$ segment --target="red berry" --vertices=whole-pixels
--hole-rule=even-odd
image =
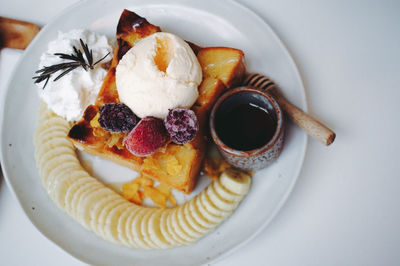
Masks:
[[[168,137],[163,121],[157,118],[153,117],[144,117],[136,126],[127,136],[124,140],[125,147],[134,155],[142,157],[150,155],[159,148],[166,144]]]

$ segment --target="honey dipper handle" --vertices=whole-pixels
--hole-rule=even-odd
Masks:
[[[326,145],[330,145],[334,141],[336,134],[330,129],[291,103],[287,100],[274,88],[268,91],[274,96],[280,106],[285,112],[293,122],[309,134],[309,135],[318,140]]]
[[[25,49],[39,31],[41,29],[37,25],[27,22],[13,19],[0,16],[0,48],[4,47],[8,48],[19,49]]]
[[[267,91],[276,98],[277,102],[293,122],[309,134],[309,135],[318,140],[326,145],[330,145],[335,139],[336,135],[334,132],[324,125],[292,104],[287,100],[280,94],[276,85],[273,81],[266,76],[258,73],[249,73],[243,82],[243,85],[250,86],[266,91]]]

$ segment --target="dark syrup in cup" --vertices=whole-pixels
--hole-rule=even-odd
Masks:
[[[216,114],[215,125],[216,133],[223,143],[232,148],[238,150],[247,151],[262,147],[272,138],[276,130],[277,124],[276,114],[273,109],[272,105],[262,99],[256,95],[243,93],[240,97],[240,101],[234,98],[228,99],[222,104]]]
[[[276,128],[276,116],[265,108],[253,103],[243,103],[217,115],[216,120],[216,131],[220,139],[228,146],[234,149],[245,151],[252,150],[263,146],[271,139],[275,132]]]
[[[245,170],[256,170],[264,168],[274,161],[279,156],[282,146],[283,140],[284,124],[283,113],[275,99],[267,93],[251,87],[238,87],[238,88],[230,90],[220,97],[212,109],[210,117],[210,127],[211,135],[221,154],[227,162],[236,167]]]

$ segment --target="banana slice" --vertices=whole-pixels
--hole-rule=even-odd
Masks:
[[[39,121],[40,126],[37,129],[34,136],[34,143],[44,143],[50,141],[53,135],[61,138],[63,136],[60,134],[64,134],[64,136],[66,136],[65,134],[68,134],[69,126],[68,126],[63,123],[58,123],[54,124],[48,123],[40,124],[40,122]],[[52,121],[55,118],[51,118]]]
[[[69,125],[67,121],[61,117],[56,115],[47,116],[46,114],[47,118],[42,120],[41,120],[37,127],[38,131],[42,131],[43,129],[57,125],[64,125],[67,127],[66,131],[68,132]]]
[[[68,189],[65,196],[65,209],[67,213],[74,217],[74,211],[72,208],[72,201],[76,195],[77,190],[83,185],[87,184],[87,183],[92,181],[92,178],[88,177],[84,177],[82,178],[81,178],[72,184]]]
[[[161,239],[158,239],[156,235],[150,235],[149,230],[149,225],[150,219],[157,211],[158,210],[154,208],[150,208],[149,210],[144,216],[141,222],[140,229],[141,227],[141,232],[145,241],[145,242],[150,243],[153,248],[157,248],[161,249],[162,248],[166,248]]]
[[[59,116],[53,113],[49,114],[45,114],[45,116],[48,118],[45,120],[40,121],[47,126],[51,125],[60,124],[64,124],[68,125],[68,122],[66,120]]]
[[[103,210],[105,205],[109,203],[110,201],[114,201],[120,198],[118,194],[113,193],[109,195],[102,198],[96,202],[90,210],[90,227],[93,231],[99,235],[101,235],[101,232],[99,227],[98,226],[98,221],[101,214]]]
[[[236,194],[228,190],[221,184],[220,179],[215,180],[217,181],[212,182],[211,186],[212,185],[215,191],[219,196],[227,201],[234,202],[239,202],[242,200],[243,196],[238,194]]]
[[[47,105],[42,102],[43,107],[41,106],[40,105],[38,117],[38,121],[42,123],[38,123],[38,126],[53,118],[62,118],[60,117],[51,111],[47,108]],[[67,124],[69,123],[64,119],[62,119],[63,122]],[[52,121],[53,123],[51,124],[54,124],[54,121]]]
[[[205,218],[215,225],[221,223],[225,218],[225,212],[222,212],[217,209],[205,198],[207,194],[204,193],[200,194],[196,201],[198,210],[202,213]],[[208,210],[212,210],[211,212]],[[216,214],[214,213],[218,213],[218,215]]]
[[[83,170],[82,167],[73,160],[69,158],[66,158],[64,162],[64,163],[58,165],[49,171],[48,176],[47,178],[46,176],[46,180],[42,180],[43,185],[45,186],[47,190],[49,190],[53,188],[55,183],[60,177],[67,176],[76,171]],[[81,171],[82,173],[85,172],[86,176],[88,176],[88,175],[85,171]],[[63,158],[59,158],[60,161]],[[57,156],[60,157],[62,156]]]
[[[60,134],[68,134],[68,127],[64,125],[58,125],[44,126],[40,125],[41,128],[37,128],[34,135],[34,144],[36,144],[41,143],[41,144],[45,143],[49,141],[50,140],[45,137],[47,136],[51,136],[55,135],[60,137],[61,139],[62,135]]]
[[[216,216],[209,213],[202,202],[201,203],[200,195],[196,196],[198,197],[195,197],[194,201],[199,214],[201,214],[211,226],[213,229],[215,226],[215,225],[222,221],[221,217],[216,217]]]
[[[130,247],[136,247],[131,243],[130,243],[126,232],[125,230],[128,219],[131,214],[132,213],[138,210],[140,207],[133,204],[129,204],[131,205],[127,208],[125,210],[121,215],[118,221],[117,227],[118,237],[119,241],[123,244]]]
[[[150,237],[146,226],[150,217],[153,213],[153,211],[149,209],[143,215],[143,217],[140,222],[139,229],[140,227],[140,232],[143,237],[143,240],[152,248],[161,248],[157,246],[157,245]]]
[[[140,246],[147,249],[152,248],[151,243],[146,242],[143,235],[142,236],[141,227],[141,222],[144,217],[144,216],[149,210],[148,208],[142,207],[141,208],[138,212],[136,212],[131,221],[130,224],[127,224],[128,228],[127,230],[128,234],[128,238],[130,237],[132,240],[132,242],[136,243],[137,246]]]
[[[226,212],[231,212],[235,210],[238,204],[238,202],[236,201],[229,201],[224,199],[219,195],[216,192],[212,184],[206,188],[206,193],[208,197],[213,204],[215,206],[219,209]]]
[[[88,173],[82,169],[79,170],[71,171],[71,173],[63,175],[63,177],[60,176],[54,179],[55,180],[51,183],[51,187],[47,188],[53,190],[53,194],[52,198],[55,199],[60,202],[60,205],[64,205],[64,210],[66,207],[65,208],[66,199],[66,195],[70,187],[76,182],[82,179],[82,178],[86,178],[88,177]]]
[[[49,167],[45,166],[48,169],[43,179],[42,178],[42,182],[45,187],[45,188],[49,188],[50,183],[53,181],[55,176],[62,171],[69,173],[68,170],[70,168],[74,168],[72,169],[77,170],[77,166],[75,162],[71,159],[73,157],[58,156],[57,157],[53,157],[55,158],[54,165],[49,165]],[[60,164],[56,164],[60,161],[64,162]]]
[[[47,189],[50,196],[53,200],[60,208],[64,210],[65,208],[65,196],[68,189],[71,185],[79,179],[87,175],[87,173],[83,171],[74,171],[70,174],[61,174],[56,176]]]
[[[170,209],[166,209],[161,213],[160,220],[160,229],[161,233],[166,241],[172,245],[177,246],[181,245],[184,243],[174,237],[167,224],[167,219],[171,211]]]
[[[42,181],[42,182],[46,189],[47,189],[47,180],[49,176],[49,173],[57,167],[61,165],[65,162],[69,160],[74,160],[74,155],[68,154],[60,156],[58,156],[54,157],[45,163],[41,166],[39,171]]]
[[[43,132],[43,133],[36,137],[36,142],[33,143],[41,143],[41,144],[40,148],[39,146],[37,152],[44,151],[48,151],[52,149],[60,146],[64,146],[69,147],[73,150],[73,144],[67,139],[66,138],[66,133],[63,131],[59,129],[60,130],[55,130],[52,128],[50,128]]]
[[[108,188],[103,186],[102,188],[95,190],[90,193],[88,193],[81,198],[81,201],[79,205],[77,216],[78,219],[86,228],[91,229],[91,210],[95,205],[98,201],[109,196],[114,192],[112,191]]]
[[[207,226],[204,226],[204,222],[205,218],[201,217],[198,214],[194,216],[191,210],[191,206],[194,201],[190,201],[186,203],[184,209],[183,208],[184,214],[184,215],[191,226],[191,227],[199,233],[204,234],[208,233],[212,227],[213,226],[207,227],[209,224],[210,223],[206,223]]]
[[[73,144],[67,139],[65,138],[66,134],[66,133],[61,127],[53,128],[55,127],[50,127],[41,132],[35,139],[36,143],[42,143],[43,146],[39,147],[39,150],[49,150],[53,148],[58,147],[58,145],[63,145],[72,147]]]
[[[39,106],[38,121],[43,120],[44,118],[48,119],[47,118],[56,116],[57,115],[49,110],[47,106],[44,102],[41,102]]]
[[[43,103],[43,105],[46,107],[40,107],[39,111],[38,120],[41,121],[45,121],[51,118],[53,118],[60,117],[48,109],[46,104]],[[64,121],[66,122],[65,119]]]
[[[132,223],[135,218],[141,212],[143,212],[143,208],[139,206],[138,207],[135,211],[134,209],[130,215],[129,215],[125,224],[125,228],[124,230],[127,241],[128,239],[129,246],[132,246],[137,248],[148,249],[150,248],[143,240],[139,238],[139,233],[135,228],[135,231],[132,230]]]
[[[75,151],[70,148],[71,147],[63,146],[59,146],[50,150],[42,149],[40,155],[38,152],[37,158],[41,158],[37,160],[37,165],[40,166],[44,163],[48,161],[52,158],[56,156],[59,156],[64,154],[68,154],[75,155]]]
[[[149,219],[147,225],[147,229],[150,239],[158,246],[163,249],[171,247],[174,244],[165,239],[162,233],[161,232],[161,215],[163,214],[164,210],[162,209],[160,210],[154,210]]]
[[[39,150],[35,153],[35,156],[38,168],[41,169],[53,159],[55,158],[62,157],[68,155],[71,161],[75,161],[78,165],[80,165],[76,157],[76,155],[75,151],[71,149],[72,148],[65,145],[62,145],[57,147],[47,149]],[[47,178],[47,176],[41,176],[42,179]]]
[[[101,183],[96,180],[94,180],[94,182],[87,188],[83,188],[83,187],[79,190],[81,191],[79,195],[76,199],[74,199],[71,205],[74,210],[74,215],[77,220],[82,224],[86,226],[86,223],[84,219],[82,219],[83,210],[84,203],[86,203],[86,199],[94,193],[97,193],[98,191],[102,191],[104,187]],[[88,227],[90,223],[90,220],[89,215],[86,221],[87,221],[89,222]],[[86,214],[90,214],[88,210]]]
[[[175,223],[175,227],[172,225],[172,219],[177,219],[172,217],[177,217],[174,215],[175,213],[176,208],[170,209],[168,213],[166,218],[167,224],[167,230],[172,236],[175,241],[180,244],[185,245],[189,243],[190,242],[183,237],[182,237],[177,233],[175,228],[177,226],[176,221]]]
[[[178,217],[179,207],[173,209],[171,215],[171,221],[172,229],[175,230],[176,233],[188,243],[191,243],[195,241],[196,239],[196,238],[187,233],[185,230],[181,220],[180,221]]]
[[[109,213],[115,208],[124,203],[126,203],[127,202],[120,197],[117,198],[111,201],[104,205],[100,214],[97,221],[97,225],[96,227],[100,234],[104,239],[107,239],[106,232],[105,233],[106,227],[106,219]]]
[[[198,207],[198,196],[197,196],[190,201],[189,200],[188,207],[189,211],[188,212],[190,216],[192,216],[195,221],[203,227],[209,229],[215,228],[214,227],[215,225],[216,224],[205,217],[205,212],[200,211]]]
[[[178,223],[186,234],[190,236],[191,238],[195,238],[197,239],[202,237],[203,235],[203,234],[196,231],[188,221],[185,214],[184,215],[184,210],[186,206],[186,204],[182,204],[184,205],[180,205],[177,210],[177,217]]]
[[[73,199],[72,198],[71,206],[72,212],[74,217],[76,218],[80,217],[78,215],[80,206],[80,202],[82,198],[83,197],[87,194],[88,194],[96,190],[97,190],[101,189],[102,185],[97,182],[95,181],[97,180],[92,179],[92,180],[81,186],[75,193],[75,195]]]
[[[224,217],[228,215],[229,215],[230,211],[226,211],[221,209],[217,206],[215,204],[210,198],[210,192],[207,186],[207,189],[205,189],[205,193],[201,193],[200,196],[200,200],[207,211],[211,214],[217,217]]]
[[[49,172],[49,176],[47,177],[45,187],[49,190],[53,187],[53,183],[57,181],[56,180],[62,176],[68,175],[70,173],[74,171],[80,170],[81,168],[80,166],[76,164],[76,162],[70,160],[66,160],[64,163],[59,165]],[[88,176],[87,173],[86,176]],[[49,195],[52,196],[52,194]]]
[[[117,228],[118,222],[122,214],[132,205],[130,202],[124,201],[116,207],[113,208],[109,213],[106,218],[105,223],[103,230],[105,235],[105,239],[106,239],[114,243],[120,244],[121,242],[119,239],[118,232]]]
[[[220,177],[220,182],[227,190],[232,192],[236,194],[243,195],[247,194],[250,188],[251,182],[251,178],[248,174],[241,171],[230,168],[223,172]]]
[[[38,120],[37,118],[38,123],[38,127],[43,124],[43,123],[51,118],[56,117],[57,115],[51,112],[48,112],[47,107],[48,106],[43,107],[47,110],[43,110],[42,107],[40,109],[38,115]]]

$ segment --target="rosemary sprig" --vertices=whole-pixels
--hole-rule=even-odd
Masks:
[[[85,69],[86,72],[88,69],[94,69],[94,66],[106,58],[110,53],[108,53],[103,57],[97,61],[93,65],[93,54],[91,49],[80,39],[80,44],[86,57],[87,61],[85,59],[81,50],[73,46],[74,53],[70,54],[60,53],[56,53],[53,55],[59,56],[61,59],[72,60],[68,62],[43,67],[42,69],[36,71],[35,73],[40,75],[32,77],[35,79],[35,83],[39,83],[45,80],[45,85],[44,83],[43,89],[45,88],[51,76],[58,71],[63,71],[52,81],[56,81],[73,70],[80,66]]]

